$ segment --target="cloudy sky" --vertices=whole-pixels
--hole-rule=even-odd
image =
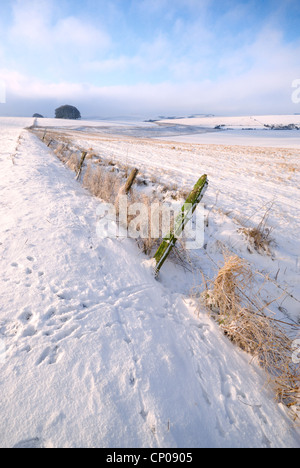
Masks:
[[[300,112],[300,105],[292,102],[292,83],[300,77],[300,0],[54,0],[0,0],[0,102],[5,84],[6,102],[0,104],[0,115],[31,115],[36,111],[52,118],[56,107],[67,103],[77,106],[83,115],[108,117],[132,114],[153,117],[160,115],[185,115],[207,113],[230,115]]]

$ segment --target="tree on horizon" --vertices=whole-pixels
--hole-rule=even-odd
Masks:
[[[81,119],[81,115],[79,111],[76,107],[69,105],[65,105],[61,106],[55,110],[55,118],[60,119],[70,119],[74,120]]]

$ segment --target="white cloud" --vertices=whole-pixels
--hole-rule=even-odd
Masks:
[[[300,42],[286,43],[278,28],[266,27],[256,35],[252,34],[239,42],[230,31],[219,38],[205,22],[205,13],[209,0],[202,2],[198,0],[174,0],[174,4],[167,0],[138,0],[145,6],[145,13],[158,15],[169,5],[169,14],[174,16],[173,26],[168,30],[159,29],[150,37],[141,35],[134,46],[123,48],[115,44],[105,28],[87,17],[63,16],[57,14],[57,0],[15,0],[13,23],[8,36],[15,49],[15,55],[0,72],[0,76],[7,84],[8,96],[22,101],[39,100],[79,101],[85,108],[98,109],[104,101],[109,106],[122,112],[142,110],[165,113],[219,113],[236,112],[241,113],[273,112],[287,112],[292,109],[291,82],[299,77]],[[194,8],[197,15],[192,20],[174,15],[179,5],[186,8]],[[237,21],[241,12],[237,7],[229,16]],[[0,45],[0,57],[6,54],[4,47]],[[120,86],[109,85],[111,79]],[[129,83],[137,83],[131,86],[126,85],[127,78]],[[230,34],[228,47],[226,34]],[[31,65],[26,67],[26,57]],[[95,85],[102,82],[108,86]],[[81,84],[81,79],[89,84]],[[41,79],[44,74],[48,79]]]
[[[52,2],[45,0],[16,0],[13,4],[13,22],[9,34],[11,39],[17,41],[23,40],[30,45],[35,44],[38,48],[41,44],[45,45],[49,40],[50,19],[53,13],[52,6]]]
[[[136,73],[138,74],[142,73],[146,76],[150,73],[160,70],[169,69],[174,59],[172,55],[172,44],[166,37],[160,34],[151,42],[141,42],[138,46],[134,54],[130,55],[123,55],[125,54],[110,58],[104,58],[100,60],[83,61],[82,68],[86,71],[91,71],[105,73],[119,73],[131,71],[131,76],[134,77]]]
[[[22,74],[19,72],[14,70],[0,69],[0,77],[6,84],[8,94],[19,99],[35,100],[38,99],[61,99],[65,98],[78,97],[82,98],[86,92],[85,86],[81,84],[60,82],[61,83],[47,83],[30,76]]]
[[[55,44],[67,44],[81,48],[90,47],[105,50],[112,44],[108,34],[99,28],[97,28],[91,24],[74,17],[68,17],[58,22],[51,32]]]
[[[63,17],[55,19],[55,5],[52,0],[16,0],[13,9],[13,23],[10,32],[10,39],[14,42],[19,44],[23,47],[35,48],[35,50],[45,49],[54,53],[60,48],[70,47],[80,49],[107,50],[111,44],[111,38],[101,25],[95,26],[92,22],[82,18],[77,18],[73,16]]]
[[[214,82],[207,80],[198,83],[191,80],[187,83],[180,83],[176,84],[168,82],[156,84],[142,83],[130,86],[98,86],[70,82],[46,83],[21,74],[17,72],[6,70],[0,70],[0,78],[4,79],[7,84],[8,103],[11,98],[19,103],[24,101],[31,102],[74,103],[81,107],[83,115],[111,115],[116,112],[124,114],[135,113],[150,113],[154,114],[181,113],[185,114],[196,113],[233,113],[238,114],[295,112],[295,106],[292,102],[291,80],[288,72],[283,71],[275,76],[271,73],[266,75],[262,69],[260,74],[256,71],[251,71],[239,77]]]
[[[135,57],[131,57],[123,55],[115,58],[111,58],[100,60],[95,60],[83,63],[83,69],[87,71],[97,72],[101,73],[122,72],[138,65],[139,59]]]

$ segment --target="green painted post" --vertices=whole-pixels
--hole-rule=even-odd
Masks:
[[[164,238],[162,243],[156,253],[154,257],[156,262],[155,271],[155,276],[157,277],[162,266],[166,260],[171,251],[175,245],[178,238],[182,233],[186,225],[190,220],[197,206],[200,202],[204,195],[206,189],[208,185],[207,175],[203,175],[198,181],[195,185],[193,189],[187,198],[186,201],[177,217],[176,216],[175,224],[173,232],[170,233]]]

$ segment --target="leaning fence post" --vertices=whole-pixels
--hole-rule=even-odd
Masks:
[[[76,180],[78,180],[79,179],[81,174],[84,161],[87,155],[87,152],[83,151],[82,154],[80,162],[78,168],[77,174],[76,176]]]
[[[124,196],[125,195],[127,196],[132,186],[139,171],[136,167],[135,169],[133,169],[128,178],[125,184],[120,189],[117,195],[115,202],[115,207],[117,211],[118,215],[120,206],[119,208],[120,197]]]
[[[135,169],[133,169],[128,178],[124,187],[124,191],[127,196],[129,192],[139,171],[136,167]]]
[[[161,244],[154,257],[156,262],[155,271],[155,276],[157,277],[162,266],[166,260],[171,251],[175,245],[178,238],[182,233],[186,225],[190,220],[197,206],[200,202],[203,197],[207,187],[208,183],[207,175],[203,175],[198,181],[195,185],[193,189],[187,198],[186,201],[177,217],[176,217],[173,231],[169,235],[164,238]]]

